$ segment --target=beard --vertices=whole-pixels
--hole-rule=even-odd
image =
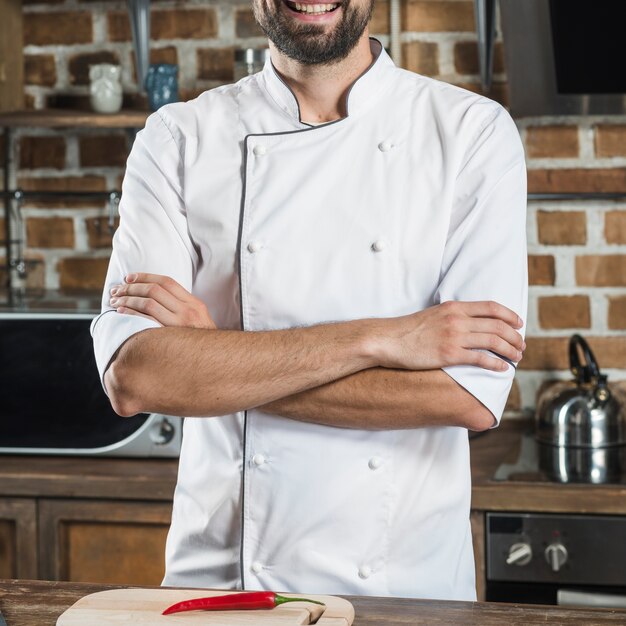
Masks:
[[[281,6],[283,0],[266,0],[274,7],[271,12],[264,0],[254,0],[253,7],[255,18],[265,34],[282,54],[304,65],[328,64],[338,62],[347,57],[362,35],[371,17],[374,0],[370,0],[366,7],[352,7],[349,0],[344,0],[341,5],[342,16],[338,23],[332,27],[309,23],[298,23],[285,15]]]

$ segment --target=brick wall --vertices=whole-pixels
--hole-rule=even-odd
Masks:
[[[508,406],[513,409],[533,406],[536,389],[547,377],[567,377],[566,340],[575,331],[588,338],[602,366],[615,379],[626,379],[626,202],[531,202],[528,213],[530,293],[527,351],[518,372]],[[25,97],[29,107],[63,106],[88,107],[88,64],[114,61],[122,66],[126,106],[146,107],[136,85],[130,31],[124,2],[79,0],[24,0]],[[233,80],[233,47],[263,46],[266,42],[254,22],[249,3],[236,1],[158,0],[152,2],[152,38],[151,61],[178,63],[181,98],[188,99],[206,89]],[[527,151],[530,192],[626,191],[626,118],[606,117],[541,118],[517,120]],[[111,244],[104,204],[66,199],[62,202],[41,201],[25,204],[23,211],[27,258],[34,260],[27,284],[35,286],[98,287],[103,279]],[[13,147],[18,167],[13,183],[25,189],[106,190],[119,188],[129,141],[123,131],[45,131],[21,129],[15,135]],[[472,0],[403,0],[402,66],[475,91],[480,91]],[[507,105],[507,84],[502,42],[498,37],[495,53],[495,81],[489,96]],[[388,3],[377,0],[371,31],[388,45]]]

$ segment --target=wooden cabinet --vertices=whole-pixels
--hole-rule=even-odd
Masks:
[[[171,517],[171,503],[75,500],[67,499],[17,499],[0,498],[0,579],[20,578],[138,585],[160,585],[164,574],[165,543]]]
[[[25,457],[3,456],[0,466],[0,579],[11,578],[138,585],[160,585],[164,574],[165,542],[171,519],[172,501],[177,471],[177,459],[114,459],[51,457],[28,457],[28,470],[25,469]]]
[[[36,579],[38,573],[36,543],[36,531],[37,527],[36,512],[36,504],[34,500],[17,498],[13,499],[5,498],[0,498],[0,579],[22,578],[27,579]]]
[[[171,505],[164,503],[144,503],[117,501],[99,502],[80,500],[40,500],[39,505],[39,547],[40,579],[140,585],[160,585],[164,575],[165,543],[171,517]]]

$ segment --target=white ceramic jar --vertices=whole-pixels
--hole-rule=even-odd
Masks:
[[[94,111],[101,113],[116,113],[121,109],[122,103],[121,67],[119,66],[106,63],[92,65],[89,72],[90,84],[90,95],[91,105]]]

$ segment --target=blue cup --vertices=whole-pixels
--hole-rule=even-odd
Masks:
[[[178,66],[171,64],[151,64],[148,69],[145,84],[150,110],[155,111],[165,104],[176,102],[178,101],[178,85],[177,80]]]

